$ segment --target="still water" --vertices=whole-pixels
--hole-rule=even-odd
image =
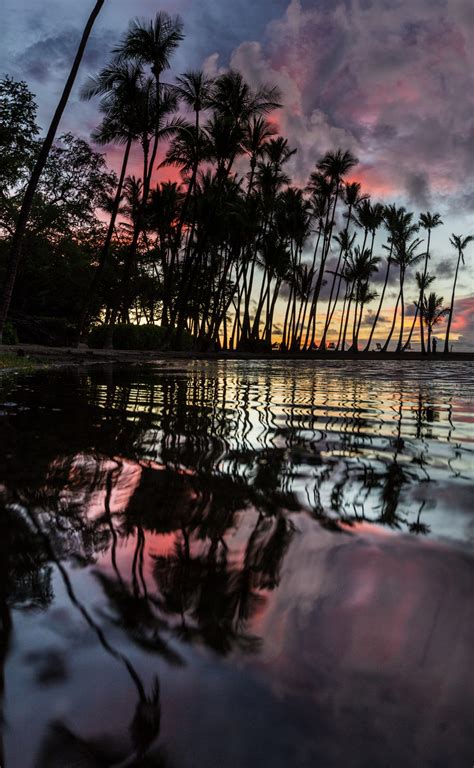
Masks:
[[[142,367],[73,370],[4,377],[0,382],[0,694],[3,728],[0,749],[1,768],[84,768],[106,766],[154,766],[162,768],[374,768],[471,766],[473,757],[469,718],[472,699],[473,467],[472,367],[465,363],[420,363],[274,362],[168,362]]]

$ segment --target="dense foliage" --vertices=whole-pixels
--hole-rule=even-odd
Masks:
[[[448,316],[445,348],[448,352],[457,277],[470,237],[452,236],[457,258],[450,307],[444,308],[444,299],[428,289],[434,278],[429,272],[431,231],[442,223],[439,214],[427,212],[417,217],[404,208],[372,201],[350,177],[358,161],[350,152],[337,148],[317,160],[305,189],[292,185],[288,172],[294,151],[277,132],[270,115],[279,107],[280,94],[269,85],[253,90],[237,71],[229,71],[212,80],[202,72],[187,72],[172,82],[162,76],[183,36],[181,21],[161,12],[152,22],[135,21],[114,51],[108,65],[83,85],[82,97],[98,99],[102,120],[92,137],[96,144],[123,146],[123,159],[118,175],[108,172],[103,155],[69,133],[54,144],[37,188],[25,236],[24,254],[16,284],[10,316],[54,317],[75,328],[76,341],[97,323],[105,328],[90,339],[111,346],[115,328],[132,324],[161,326],[159,345],[170,348],[188,346],[192,336],[194,348],[270,349],[276,342],[282,350],[327,349],[359,351],[359,347],[403,350],[419,339],[422,351],[430,351],[433,326]],[[5,266],[25,183],[39,144],[35,102],[25,83],[6,78],[0,84],[2,162],[0,208],[0,269]],[[153,182],[156,167],[177,167],[180,181]],[[142,158],[141,178],[129,174],[131,153],[139,148]],[[388,291],[395,278],[398,288],[393,316],[386,318]],[[115,344],[130,346],[131,330],[115,333]],[[376,233],[386,229],[384,250],[375,253]],[[134,335],[140,349],[147,334]]]

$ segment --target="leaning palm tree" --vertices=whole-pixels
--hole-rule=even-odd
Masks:
[[[10,306],[18,269],[21,260],[23,240],[40,178],[47,161],[62,116],[65,109],[81,63],[92,28],[106,0],[96,0],[94,7],[86,23],[76,55],[62,94],[54,114],[46,136],[39,152],[24,195],[11,245],[6,276],[0,302],[0,344],[1,342],[5,323]]]
[[[427,244],[424,266],[420,288],[420,293],[417,307],[418,306],[422,306],[425,287],[424,282],[425,282],[428,269],[428,264],[430,257],[430,249],[431,231],[435,228],[443,223],[439,214],[437,213],[432,214],[427,212],[420,214],[419,221],[420,227],[428,231]],[[424,355],[425,352],[425,347],[423,327],[423,319],[420,313],[420,324],[421,350]]]
[[[474,240],[474,236],[469,236],[465,237],[452,234],[450,241],[453,247],[457,250],[458,254],[454,279],[453,284],[452,293],[445,339],[444,354],[448,354],[449,350],[449,339],[453,314],[454,308],[454,303],[456,287],[460,262],[462,261],[463,265],[465,264],[464,259],[464,251],[467,245]]]
[[[433,349],[431,344],[433,328],[446,316],[450,313],[450,308],[443,308],[444,297],[440,296],[433,292],[431,292],[428,297],[424,296],[423,303],[420,308],[422,316],[427,328],[427,351],[429,355]]]

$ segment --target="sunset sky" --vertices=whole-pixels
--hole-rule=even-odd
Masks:
[[[291,170],[295,183],[304,184],[321,153],[339,147],[353,151],[361,161],[353,176],[375,200],[403,204],[416,211],[439,211],[446,225],[433,232],[433,270],[438,276],[434,289],[449,301],[455,255],[449,243],[449,234],[474,234],[474,5],[471,0],[250,0],[185,0],[158,3],[153,0],[107,0],[92,35],[74,93],[60,128],[87,137],[97,121],[96,106],[78,101],[79,85],[106,62],[109,52],[134,16],[152,17],[159,9],[183,16],[186,38],[175,56],[169,78],[188,69],[204,68],[211,75],[230,67],[238,69],[251,84],[277,84],[282,91],[284,107],[275,116],[281,132],[297,150]],[[26,80],[37,97],[40,126],[47,127],[93,0],[2,0],[2,45],[0,49],[0,73]],[[474,347],[473,244],[467,252],[467,264],[460,277],[453,340],[460,336],[457,348]],[[109,162],[115,166],[119,158],[109,152]]]

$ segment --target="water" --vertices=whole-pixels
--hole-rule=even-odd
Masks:
[[[61,768],[89,766],[157,766],[171,768],[230,768],[460,766],[472,764],[469,715],[472,698],[472,450],[472,368],[467,363],[378,363],[228,362],[159,363],[149,367],[90,369],[4,378],[0,385],[0,685],[4,722],[0,764],[6,768]]]

